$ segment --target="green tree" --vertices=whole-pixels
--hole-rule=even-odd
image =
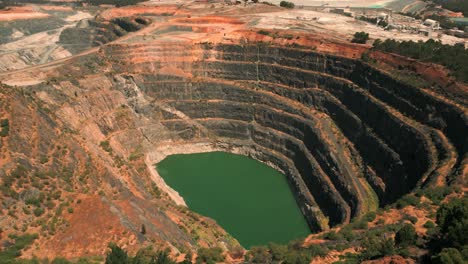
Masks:
[[[256,247],[252,247],[248,253],[249,257],[250,263],[271,263],[272,259],[272,257],[267,247],[263,246],[254,246]]]
[[[365,32],[356,32],[351,42],[354,43],[365,44],[369,38],[369,34]]]
[[[119,247],[114,243],[110,243],[109,246],[110,250],[107,254],[105,264],[131,264],[130,259],[126,251]]]
[[[445,240],[448,247],[452,247],[460,248],[468,244],[468,198],[464,198],[460,199],[456,198],[445,204],[440,207],[437,212],[436,222],[440,228],[440,231],[443,239]]]
[[[270,243],[268,246],[272,256],[272,259],[275,261],[279,261],[284,260],[288,252],[288,248],[286,245],[282,245],[273,243]]]
[[[466,263],[462,255],[457,249],[453,248],[444,248],[442,251],[431,259],[433,264],[464,264]]]
[[[417,235],[414,227],[410,224],[405,224],[400,230],[396,232],[395,237],[395,244],[401,247],[406,247],[412,245],[414,245],[417,239]]]
[[[381,257],[393,255],[396,252],[393,239],[389,238],[385,239],[375,238],[368,238],[362,242],[362,247],[363,245],[364,249],[361,254],[360,259],[363,260],[373,259]]]
[[[212,247],[214,248],[200,248],[197,253],[198,253],[197,262],[205,263],[210,264],[224,261],[224,258],[222,254],[223,252],[221,248],[217,247]]]
[[[50,263],[53,264],[71,264],[71,262],[66,259],[62,257],[57,257]]]
[[[295,7],[295,4],[291,2],[285,1],[281,1],[280,4],[281,7],[287,8],[291,9]]]
[[[150,263],[151,264],[176,264],[176,262],[172,260],[169,256],[169,253],[166,251],[158,251],[157,255],[156,255]]]
[[[189,251],[185,256],[184,260],[181,262],[178,263],[180,264],[192,264],[192,260],[193,256],[191,251]]]
[[[283,264],[309,264],[311,260],[311,255],[304,252],[298,251],[291,251],[293,252],[289,252],[284,261]]]

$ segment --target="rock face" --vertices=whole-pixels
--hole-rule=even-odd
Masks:
[[[312,229],[319,230],[347,222],[353,217],[395,200],[418,186],[444,183],[447,175],[464,166],[464,158],[468,145],[466,135],[468,120],[463,108],[430,94],[424,90],[406,85],[360,61],[298,49],[257,44],[214,44],[208,43],[191,46],[178,43],[167,45],[109,45],[104,50],[105,55],[112,58],[113,71],[131,70],[123,75],[124,81],[114,81],[113,87],[129,99],[140,96],[149,103],[143,105],[135,104],[132,110],[153,119],[158,112],[158,122],[172,135],[177,135],[177,141],[215,141],[251,148],[254,158],[273,164],[287,175]],[[136,91],[129,91],[127,86],[132,86]],[[184,114],[174,114],[174,110]]]
[[[56,172],[66,164],[71,185],[76,193],[95,192],[105,188],[102,201],[109,206],[125,227],[141,241],[146,239],[137,233],[142,223],[159,239],[174,244],[196,244],[189,235],[177,229],[185,223],[176,219],[185,218],[173,210],[148,213],[153,206],[165,206],[169,203],[163,199],[151,204],[151,171],[147,168],[154,165],[154,156],[161,153],[161,147],[180,146],[203,144],[251,156],[282,171],[287,177],[299,204],[313,231],[325,230],[389,203],[419,187],[444,184],[466,174],[468,142],[468,119],[465,105],[458,105],[431,91],[403,84],[362,61],[293,47],[241,41],[204,43],[176,40],[163,36],[158,40],[158,31],[154,31],[151,39],[135,35],[139,42],[121,41],[102,46],[97,53],[80,57],[60,68],[55,68],[57,78],[26,88],[5,88],[2,96],[9,102],[24,100],[29,109],[18,103],[2,104],[2,115],[11,121],[10,135],[2,139],[3,157],[11,167],[22,160],[26,167],[43,167]],[[67,142],[67,151],[62,150],[50,142]],[[178,27],[170,29],[191,35],[190,29]],[[39,157],[46,155],[55,157],[43,164]],[[57,159],[54,153],[63,153]],[[88,185],[82,186],[82,177]],[[125,27],[127,22],[118,21]]]

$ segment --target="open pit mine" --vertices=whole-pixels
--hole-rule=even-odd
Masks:
[[[36,4],[32,12],[41,12],[45,15],[27,19],[31,22],[57,18],[53,41],[40,49],[31,47],[42,41],[26,35],[30,45],[15,49],[14,41],[20,41],[12,35],[1,44],[4,61],[0,63],[0,112],[2,131],[0,139],[0,180],[1,184],[0,239],[4,253],[23,234],[36,234],[32,243],[20,251],[21,258],[53,259],[58,256],[73,260],[83,256],[103,261],[108,251],[107,244],[112,241],[132,254],[147,245],[170,249],[173,259],[182,259],[187,252],[196,252],[200,248],[220,247],[225,253],[239,250],[240,244],[214,220],[191,211],[183,197],[163,180],[154,166],[169,155],[220,151],[244,155],[266,164],[284,174],[297,204],[306,220],[311,234],[303,244],[305,250],[310,244],[325,243],[318,235],[345,226],[379,209],[376,220],[383,219],[383,224],[394,224],[401,220],[406,211],[391,206],[397,201],[421,190],[461,186],[463,196],[468,164],[468,96],[466,84],[453,81],[442,67],[393,54],[373,51],[370,45],[350,43],[348,35],[331,35],[319,28],[301,28],[300,21],[287,19],[280,28],[269,26],[270,20],[293,11],[268,4],[230,5],[216,3],[190,2],[170,3],[150,1],[137,6],[115,7],[68,7],[82,16],[73,20],[55,10],[53,14]],[[430,86],[416,86],[392,74],[400,66],[409,67]],[[435,214],[413,207],[419,228]],[[336,250],[328,258],[321,256],[314,263],[331,263],[346,253]],[[246,259],[226,254],[226,262],[240,263]],[[20,36],[18,28],[9,28],[13,35]],[[377,62],[361,59],[364,53]],[[422,236],[427,231],[416,230]]]

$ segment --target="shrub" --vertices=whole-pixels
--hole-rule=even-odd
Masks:
[[[270,263],[272,258],[272,257],[269,252],[267,247],[261,246],[254,246],[256,247],[252,247],[248,253],[250,262],[253,263]],[[287,256],[282,256],[284,260],[284,258]],[[277,257],[279,257],[278,254]]]
[[[417,235],[414,227],[410,224],[405,224],[395,235],[395,244],[401,247],[406,247],[415,244],[415,243],[417,239]]]
[[[368,227],[368,222],[363,219],[359,219],[361,220],[356,220],[351,223],[350,222],[350,227],[356,230],[367,229]]]
[[[418,193],[418,194],[423,195],[429,199],[435,204],[440,204],[440,203],[447,195],[451,193],[451,191],[450,187],[444,186],[439,186],[437,187],[429,188],[425,189]]]
[[[288,252],[288,247],[285,245],[281,245],[273,243],[270,243],[268,246],[272,256],[272,259],[275,261],[279,261],[285,259],[286,256]]]
[[[6,137],[8,135],[9,131],[9,120],[7,119],[1,119],[0,122],[0,128],[1,126],[0,135],[2,137]]]
[[[287,255],[285,259],[282,263],[285,264],[297,264],[310,263],[311,259],[311,256],[308,254],[304,252],[298,251],[292,251]]]
[[[256,33],[263,35],[268,35],[266,36],[270,35],[270,32],[265,30],[260,30]]]
[[[435,223],[432,221],[429,220],[422,226],[428,229],[436,228],[435,227]]]
[[[70,264],[73,262],[71,262],[66,259],[62,257],[57,257],[50,263],[53,264]]]
[[[342,234],[338,233],[335,232],[335,231],[331,231],[329,232],[325,234],[324,234],[323,238],[325,239],[337,241],[338,240],[342,240],[343,238]]]
[[[175,264],[177,263],[171,260],[167,251],[159,251],[154,258],[150,263],[161,264]]]
[[[369,38],[369,34],[365,32],[356,32],[351,42],[354,43],[365,44]]]
[[[388,256],[395,254],[395,248],[393,239],[383,239],[371,238],[371,239],[364,240],[362,244],[364,248],[364,249],[361,254],[360,259],[364,260],[373,259],[381,257]]]
[[[213,247],[215,248],[199,248],[198,253],[197,262],[203,262],[208,264],[213,263],[220,262],[224,261],[224,258],[222,254],[223,253],[222,249],[218,247]]]
[[[363,220],[367,222],[371,222],[375,220],[376,216],[376,213],[374,212],[368,212],[367,214],[363,216]]]
[[[92,5],[101,5],[106,4],[111,5],[115,5],[118,7],[130,5],[134,5],[140,2],[142,2],[145,0],[84,0],[84,2],[86,2]]]
[[[437,224],[440,228],[440,230],[448,245],[460,248],[464,245],[468,244],[468,236],[465,234],[468,234],[468,198],[456,198],[447,203],[442,205],[437,212],[436,221]]]
[[[356,237],[355,234],[354,234],[349,226],[348,224],[348,226],[341,229],[339,233],[340,234],[344,237],[343,238],[347,240],[348,241],[353,241],[355,238]]]
[[[37,217],[41,216],[44,212],[44,209],[40,208],[42,207],[38,207],[34,209],[33,212],[36,217]]]
[[[107,152],[110,152],[108,153],[112,152],[112,147],[111,149],[110,144],[108,140],[104,140],[106,141],[102,141],[100,144],[100,147]]]
[[[308,248],[308,252],[311,256],[315,257],[316,256],[325,256],[327,254],[328,250],[322,246],[318,245],[312,245]]]
[[[2,251],[0,251],[0,260],[4,263],[17,263],[16,260],[17,257],[21,256],[21,251],[32,243],[39,236],[36,234],[24,234],[26,235],[18,236],[12,235],[8,236],[16,241],[13,243],[15,244],[4,247]]]
[[[414,224],[416,224],[418,219],[417,217],[405,214],[403,218],[405,220],[407,220]]]
[[[110,250],[107,254],[105,262],[105,264],[129,264],[132,262],[131,261],[126,251],[119,247],[115,244],[110,242],[109,246]]]
[[[291,9],[295,7],[295,4],[291,2],[285,1],[281,1],[280,4],[281,7],[289,8]]]
[[[374,49],[386,52],[398,53],[398,54],[420,60],[440,64],[445,66],[452,71],[454,76],[461,81],[468,82],[468,50],[462,45],[447,45],[443,44],[439,41],[435,41],[431,39],[425,42],[419,41],[420,42],[406,41],[401,42],[391,39],[387,39],[387,40],[374,43]],[[436,187],[440,189],[445,187]]]
[[[457,249],[453,248],[444,248],[442,251],[431,259],[433,264],[462,264],[466,263],[462,255]]]
[[[401,209],[407,206],[412,205],[410,206],[415,206],[419,204],[420,200],[419,198],[411,194],[404,196],[397,201],[395,205],[397,209]]]

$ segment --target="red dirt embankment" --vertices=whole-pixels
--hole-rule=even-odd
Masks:
[[[104,11],[99,16],[105,20],[110,20],[114,18],[121,17],[127,17],[139,15],[150,15],[173,16],[176,12],[179,14],[189,14],[184,11],[180,11],[178,7],[174,5],[166,5],[162,6],[132,6],[108,9]]]
[[[20,20],[35,19],[48,17],[49,15],[45,13],[34,11],[32,7],[30,6],[22,6],[18,7],[9,7],[5,10],[0,10],[0,21],[7,21]]]
[[[59,232],[49,240],[46,240],[40,245],[38,250],[31,249],[29,253],[41,258],[47,257],[54,258],[60,251],[60,256],[71,258],[79,256],[83,256],[104,255],[107,248],[107,244],[111,241],[118,241],[123,238],[127,240],[125,244],[131,244],[131,240],[137,239],[131,234],[129,234],[121,224],[118,216],[111,212],[110,206],[102,201],[100,196],[94,195],[85,196],[81,194],[75,201],[73,208],[73,214],[64,209],[63,214],[68,224],[63,230]],[[77,203],[79,197],[81,202]],[[26,257],[30,254],[25,254]]]
[[[234,32],[228,36],[231,40],[242,40],[252,42],[262,42],[285,46],[300,47],[305,47],[314,49],[315,51],[352,58],[360,58],[362,54],[370,48],[368,46],[349,43],[337,40],[330,36],[324,35],[311,35],[311,34],[295,32],[286,30],[259,30],[253,29],[247,30],[239,30]],[[262,34],[258,33],[262,31]]]
[[[444,87],[444,92],[453,96],[464,95],[468,92],[468,86],[457,82],[449,75],[449,71],[444,67],[437,64],[421,62],[414,59],[391,53],[386,53],[378,51],[371,51],[370,57],[377,60],[380,65],[388,69],[395,69],[402,68],[410,70],[419,75],[427,81],[432,84],[434,83]]]
[[[172,21],[176,23],[193,24],[229,24],[240,25],[246,23],[232,17],[211,16],[203,16],[205,17],[184,18],[179,18],[172,20]]]

